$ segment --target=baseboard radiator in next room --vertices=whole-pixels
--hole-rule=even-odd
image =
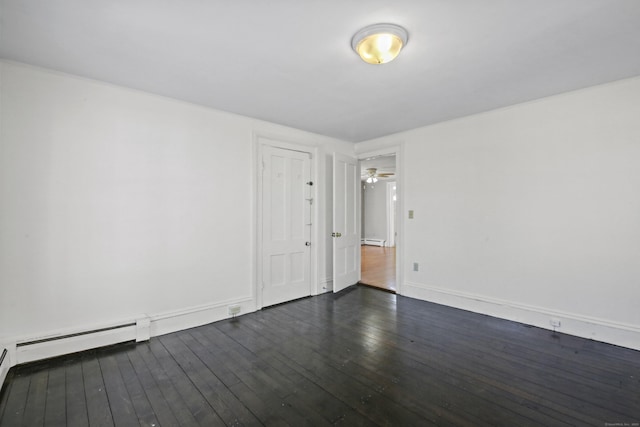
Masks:
[[[386,245],[385,244],[386,240],[382,239],[364,238],[365,239],[361,239],[361,244],[364,245],[378,246],[382,247]]]

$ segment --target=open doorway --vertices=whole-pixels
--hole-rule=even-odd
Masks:
[[[361,283],[395,293],[397,289],[396,280],[396,239],[397,233],[396,212],[397,212],[396,156],[392,154],[367,158],[360,161],[361,190]]]

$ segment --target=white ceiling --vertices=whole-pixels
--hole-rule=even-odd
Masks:
[[[277,0],[0,0],[0,57],[159,94],[350,141],[360,141],[500,107],[610,81],[640,75],[640,0]],[[363,63],[350,48],[351,36],[363,26],[386,21],[406,27],[410,40],[398,59],[381,67]]]

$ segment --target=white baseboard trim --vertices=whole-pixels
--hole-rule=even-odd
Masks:
[[[469,311],[518,322],[550,330],[554,329],[549,322],[552,318],[560,320],[561,326],[555,330],[563,333],[632,349],[640,351],[640,326],[615,322],[607,320],[507,301],[479,295],[451,290],[412,282],[405,282],[402,289],[405,296],[436,303]]]
[[[229,306],[240,305],[240,315],[250,313],[256,311],[256,301],[251,297],[246,297],[237,299],[228,300],[213,304],[198,306],[185,309],[157,314],[150,316],[150,335],[153,337],[199,326],[233,317],[229,313]]]
[[[319,294],[333,291],[333,279],[331,278],[324,278],[320,279],[320,285]]]

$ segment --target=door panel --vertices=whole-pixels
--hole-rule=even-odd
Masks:
[[[310,248],[307,243],[311,236],[311,189],[308,184],[311,175],[309,154],[268,146],[263,146],[263,207],[263,244],[262,305],[267,306],[310,295]]]
[[[358,282],[360,271],[360,256],[359,219],[357,213],[357,201],[359,186],[359,177],[356,159],[342,154],[334,153],[333,166],[333,235],[333,290],[337,292]]]

